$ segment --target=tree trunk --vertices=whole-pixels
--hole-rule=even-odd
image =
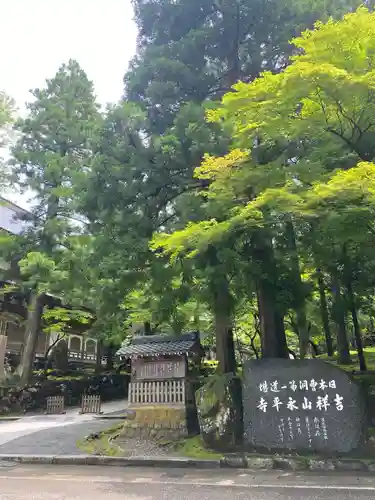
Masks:
[[[341,294],[341,289],[340,282],[337,276],[334,273],[332,276],[332,290],[334,301],[334,316],[337,327],[337,336],[338,358],[338,363],[343,365],[347,365],[351,364],[351,361],[349,343],[347,337],[345,318],[344,306]]]
[[[58,336],[54,342],[50,345],[48,347],[45,353],[43,364],[44,364],[44,369],[45,375],[47,375],[49,360],[49,356],[51,352],[58,343],[64,338],[65,334],[61,335],[63,336]]]
[[[230,373],[236,376],[237,370],[237,366],[235,354],[235,349],[232,320],[232,298],[230,292],[228,280],[226,275],[216,276],[212,284],[213,300],[213,308],[215,325],[216,341],[216,352],[219,373],[224,374]],[[232,402],[232,417],[234,420],[234,434],[235,444],[240,444],[243,434],[243,420],[242,393],[241,380],[237,377],[233,377],[228,384],[228,389]]]
[[[276,307],[275,316],[276,337],[277,341],[277,350],[278,358],[284,358],[289,359],[289,350],[287,345],[285,328],[284,319],[283,315],[279,312],[278,312]]]
[[[258,275],[256,281],[257,297],[261,338],[262,358],[289,358],[286,340],[283,316],[279,310],[276,294],[277,294],[277,270],[275,262],[273,246],[269,236],[265,231],[259,230],[253,234],[251,250],[252,257],[258,268]]]
[[[291,268],[292,276],[297,286],[298,297],[296,297],[296,301],[295,308],[299,340],[300,358],[303,359],[306,355],[309,343],[309,332],[306,313],[306,303],[302,280],[301,278],[300,265],[298,251],[296,242],[294,226],[291,220],[286,221],[286,237],[291,260]]]
[[[216,339],[216,354],[218,362],[218,368],[221,373],[236,373],[236,366],[233,335],[232,324],[232,320],[230,312],[230,298],[228,284],[225,278],[222,281],[221,286],[218,286],[214,298],[214,315]]]
[[[318,277],[318,284],[320,300],[320,308],[326,345],[327,355],[331,358],[334,354],[333,344],[332,337],[330,327],[328,310],[323,276],[321,271],[318,267],[317,271]]]
[[[144,324],[144,334],[147,335],[152,335],[151,323],[149,321],[145,321]]]
[[[348,294],[349,308],[351,313],[354,330],[355,342],[359,360],[360,370],[364,372],[367,371],[367,367],[363,349],[363,344],[361,330],[358,319],[356,307],[354,294],[350,275],[348,275],[347,280],[346,286]]]
[[[266,283],[262,282],[258,282],[257,291],[258,307],[260,322],[261,340],[262,358],[288,358],[288,350],[286,340],[285,329],[282,316],[276,311],[274,297],[270,294]]]
[[[20,362],[17,371],[20,377],[20,386],[24,387],[29,383],[32,373],[33,366],[38,336],[40,332],[42,323],[42,317],[45,299],[44,294],[39,295],[35,292],[32,292],[30,297],[24,339],[24,344]]]
[[[102,365],[101,361],[103,350],[103,341],[100,339],[97,340],[96,353],[96,354],[95,372],[99,374],[102,370]]]
[[[216,354],[218,362],[218,371],[222,373],[232,373],[236,374],[236,363],[232,324],[232,309],[233,307],[228,278],[223,269],[215,247],[210,246],[207,251],[206,258],[211,268],[216,270],[209,284],[210,293],[212,298],[212,311],[214,316],[216,345]]]
[[[315,357],[319,355],[319,349],[317,345],[311,340],[309,340],[309,344],[311,348],[312,352],[312,356]]]
[[[114,348],[111,343],[108,347],[107,350],[106,369],[106,370],[111,371],[113,370],[114,366]]]

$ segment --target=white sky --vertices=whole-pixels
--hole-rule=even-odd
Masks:
[[[44,86],[45,79],[53,77],[60,65],[71,58],[77,60],[94,83],[98,99],[102,104],[119,101],[123,91],[123,78],[127,65],[135,50],[136,28],[132,20],[133,14],[130,0],[65,0],[61,3],[57,0],[1,0],[0,10],[1,16],[0,43],[2,49],[0,53],[0,88],[14,98],[21,112],[24,108],[24,103],[29,100],[29,89]],[[26,207],[28,202],[24,196],[7,194],[14,202]]]

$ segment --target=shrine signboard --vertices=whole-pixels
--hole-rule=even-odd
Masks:
[[[267,359],[247,361],[244,368],[243,400],[244,408],[244,441],[249,447],[271,449],[286,449],[302,451],[339,452],[349,452],[360,447],[365,437],[366,419],[365,405],[360,389],[344,371],[320,360],[299,360]]]
[[[186,363],[184,359],[165,360],[155,361],[149,361],[147,359],[140,359],[132,361],[132,379],[137,381],[148,380],[161,380],[182,378],[186,378]]]

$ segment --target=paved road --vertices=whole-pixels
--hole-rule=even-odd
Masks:
[[[314,500],[371,500],[375,494],[375,478],[351,476],[302,474],[268,472],[264,473],[240,472],[227,470],[207,471],[195,471],[176,469],[169,470],[107,467],[31,466],[16,465],[11,467],[0,464],[0,499],[5,500],[90,500],[158,500]]]
[[[0,454],[12,453],[17,454],[79,454],[83,452],[76,447],[77,440],[82,439],[89,434],[109,427],[117,423],[117,420],[98,420],[95,415],[90,414],[80,415],[78,407],[73,409],[68,409],[65,415],[36,415],[23,417],[20,420],[8,422],[4,421],[0,422]],[[116,401],[103,404],[103,412],[110,413],[125,409],[127,405],[126,401]]]

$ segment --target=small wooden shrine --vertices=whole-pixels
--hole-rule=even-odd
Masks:
[[[189,333],[177,337],[159,336],[153,335],[134,338],[131,344],[122,346],[117,353],[121,360],[131,359],[131,380],[129,388],[129,405],[134,406],[149,404],[182,405],[186,403],[188,367],[188,357],[197,358],[201,357],[203,353],[198,333]]]
[[[179,429],[181,434],[187,434],[189,412],[196,412],[193,392],[189,382],[188,358],[198,360],[203,356],[203,352],[198,333],[194,332],[175,337],[154,335],[135,337],[130,344],[121,347],[117,353],[121,361],[130,360],[131,366],[131,378],[128,397],[129,408],[135,410],[135,418],[138,426],[145,428],[171,430]]]

